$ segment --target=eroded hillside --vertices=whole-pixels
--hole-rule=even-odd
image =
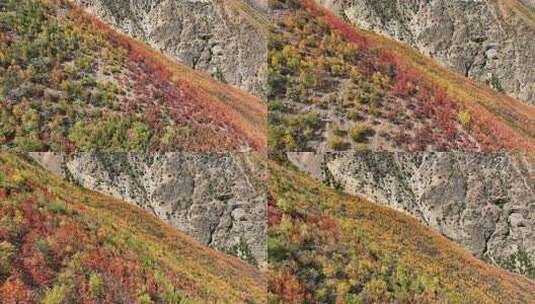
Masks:
[[[519,99],[535,105],[535,75],[532,70],[535,63],[535,3],[530,0],[525,1],[509,0],[485,1],[437,0],[433,1],[421,0],[412,1],[398,0],[377,1],[371,0],[322,0],[321,2],[338,12],[358,27],[386,35],[406,43],[437,60],[461,74],[487,83],[498,91],[503,91]]]
[[[266,303],[266,279],[256,268],[237,259],[204,246],[132,204],[75,186],[48,172],[22,155],[0,153],[0,302],[5,303],[221,303]]]
[[[516,271],[535,279],[535,219],[533,211],[535,204],[535,162],[530,158],[514,154],[444,153],[376,153],[335,153],[322,155],[309,153],[292,153],[288,156],[295,164],[316,178],[348,193],[361,196],[379,204],[407,213],[461,245],[477,256],[512,271]]]
[[[263,96],[266,76],[266,48],[268,19],[266,1],[220,0],[199,1],[181,0],[76,0],[74,1],[118,30],[145,42],[154,48],[190,67],[207,73],[222,81],[230,83],[259,96]]]
[[[264,183],[267,179],[263,160],[258,155],[234,153],[174,153],[152,154],[120,153],[82,153],[69,155],[61,154],[42,153],[32,155],[48,169],[86,188],[98,191],[132,203],[146,210],[202,243],[208,246],[237,255],[252,264],[263,267],[266,262],[266,196]]]

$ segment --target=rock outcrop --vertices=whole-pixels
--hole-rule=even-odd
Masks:
[[[337,153],[318,155],[307,153],[290,153],[289,158],[293,163],[316,178],[327,182],[351,194],[358,195],[375,202],[409,214],[465,247],[476,256],[496,261],[516,255],[521,251],[535,257],[535,233],[532,228],[535,227],[535,162],[527,157],[513,154],[451,153]]]
[[[242,89],[262,97],[266,78],[267,26],[267,5],[265,0],[251,0],[247,1],[237,0],[226,1],[218,0],[75,0],[74,2],[119,31],[138,39],[169,56],[195,69],[214,75],[215,78],[237,86]]]
[[[532,0],[512,1],[416,0],[388,0],[384,1],[368,0],[320,0],[319,2],[342,15],[355,25],[363,29],[374,31],[406,43],[437,60],[461,74],[471,78],[490,83],[496,89],[503,90],[516,98],[535,105],[535,74],[532,69],[535,64],[535,21],[534,17],[535,4]]]
[[[226,251],[234,247],[237,255],[244,254],[249,250],[260,267],[266,263],[266,216],[265,167],[260,157],[249,153],[176,153],[154,154],[118,153],[82,153],[69,155],[46,153],[36,153],[31,155],[51,171],[85,187],[136,204],[206,245]],[[248,248],[241,248],[244,240]]]

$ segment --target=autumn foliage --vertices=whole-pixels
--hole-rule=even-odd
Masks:
[[[0,115],[3,125],[0,131],[0,144],[16,151],[180,151],[225,151],[246,148],[266,150],[266,139],[263,127],[266,113],[265,104],[257,98],[214,80],[210,77],[180,65],[142,43],[115,31],[68,1],[21,1],[9,0],[5,6],[7,17],[0,24],[10,35],[3,35],[0,45]],[[58,10],[64,10],[63,16],[55,15]],[[35,22],[26,23],[30,18]]]
[[[442,79],[438,68],[423,66],[409,51],[397,52],[388,49],[383,41],[373,35],[360,31],[328,10],[324,9],[311,0],[296,1],[278,0],[272,6],[276,9],[290,10],[291,14],[279,14],[270,39],[268,60],[270,71],[269,84],[273,109],[270,113],[270,150],[313,151],[326,143],[332,150],[361,149],[373,149],[403,151],[497,151],[505,149],[532,152],[535,147],[533,137],[524,131],[534,127],[527,114],[519,111],[521,104],[508,98],[503,104],[494,104],[500,98],[478,88],[475,92],[481,92],[481,99],[490,97],[493,101],[483,101],[466,97],[467,86],[474,85],[468,81],[451,80],[449,74]],[[373,132],[364,140],[354,141],[347,135],[353,127],[364,122],[373,126]],[[315,112],[319,117],[319,124],[308,124],[307,115]],[[311,81],[305,76],[312,73],[318,79]],[[457,96],[451,92],[464,92]]]
[[[268,254],[270,261],[269,288],[269,303],[479,303],[500,303],[507,302],[530,303],[535,301],[535,283],[527,278],[484,263],[457,245],[411,217],[398,212],[334,190],[285,164],[271,162],[269,166],[271,177],[268,191],[270,216],[268,232]]]
[[[138,208],[126,203],[70,185],[19,156],[3,153],[0,157],[0,187],[3,198],[0,202],[0,303],[16,303],[211,303],[221,301],[232,303],[261,302],[265,299],[265,279],[259,270],[235,258],[202,246]]]

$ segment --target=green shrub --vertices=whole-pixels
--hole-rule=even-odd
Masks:
[[[492,74],[491,78],[486,82],[494,89],[499,92],[503,92],[505,91],[500,81],[497,77],[496,75]]]
[[[287,251],[286,249],[280,240],[276,238],[268,238],[268,255],[269,263],[272,264],[276,263],[280,261],[284,261],[286,259]]]
[[[357,124],[350,128],[349,133],[350,136],[353,141],[358,142],[362,142],[366,140],[368,136],[372,131],[373,129],[368,126],[364,124]]]
[[[214,78],[220,82],[225,83],[226,83],[226,80],[222,71],[220,70],[222,69],[217,68],[215,73],[213,75]]]
[[[366,284],[364,290],[366,294],[374,304],[384,299],[388,298],[387,293],[388,295],[387,284],[387,283],[382,280],[378,279],[373,279],[367,283]]]
[[[149,294],[145,293],[142,293],[138,298],[138,303],[141,304],[152,304],[154,303],[151,298]]]
[[[50,289],[45,293],[45,294],[43,299],[41,303],[44,304],[61,304],[66,303],[66,300],[68,296],[67,293],[66,288],[62,285],[57,285]]]
[[[462,126],[466,128],[470,127],[471,123],[471,117],[470,113],[466,110],[465,110],[458,112],[458,119]]]
[[[31,135],[21,136],[17,136],[14,140],[13,142],[17,148],[23,151],[31,151],[35,152],[44,151],[46,147],[46,146],[39,138],[38,140],[38,136],[34,134],[29,134]]]
[[[6,241],[2,241],[1,243],[0,241],[0,280],[1,280],[3,276],[4,278],[8,276],[9,276],[11,268],[11,259],[15,252],[15,247],[10,243]]]
[[[531,279],[535,279],[535,255],[530,255],[526,250],[521,248],[516,252],[506,257],[500,257],[496,258],[496,262],[502,267],[510,271],[516,272],[524,275]]]
[[[63,202],[59,200],[55,200],[51,202],[46,206],[47,211],[58,214],[69,215],[73,213],[72,209]]]
[[[130,150],[141,151],[146,151],[149,147],[150,142],[152,135],[151,129],[147,124],[140,122],[134,122],[130,130]]]
[[[334,150],[338,151],[343,150],[346,148],[347,144],[343,138],[339,136],[335,136],[329,140],[329,146]]]
[[[104,283],[102,279],[99,274],[94,272],[90,274],[89,281],[89,287],[91,294],[94,298],[101,298],[104,293]]]

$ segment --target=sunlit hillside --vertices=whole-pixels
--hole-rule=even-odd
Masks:
[[[112,30],[106,25],[66,1],[11,0],[0,3],[0,122],[0,145],[5,149],[20,151],[133,151],[222,151],[247,149],[266,150],[265,127],[266,105],[258,98],[177,63],[142,43]]]
[[[130,204],[69,184],[35,164],[26,156],[4,153],[0,153],[0,303],[222,303],[264,303],[266,298],[265,277],[259,270],[235,257],[228,256],[199,244],[141,209]]]
[[[361,31],[310,0],[279,0],[270,2],[277,16],[269,43],[269,145],[271,150],[304,151],[360,150],[374,149],[400,151],[418,151],[422,150],[443,151],[487,151],[506,150],[533,151],[535,147],[535,108],[525,104],[444,68],[429,58],[402,44],[375,34]]]
[[[270,169],[272,178],[269,188],[269,215],[268,246],[270,268],[269,281],[269,303],[533,303],[535,299],[535,283],[524,277],[484,263],[454,243],[423,225],[413,218],[398,212],[334,190],[299,172],[290,165],[271,162]]]

